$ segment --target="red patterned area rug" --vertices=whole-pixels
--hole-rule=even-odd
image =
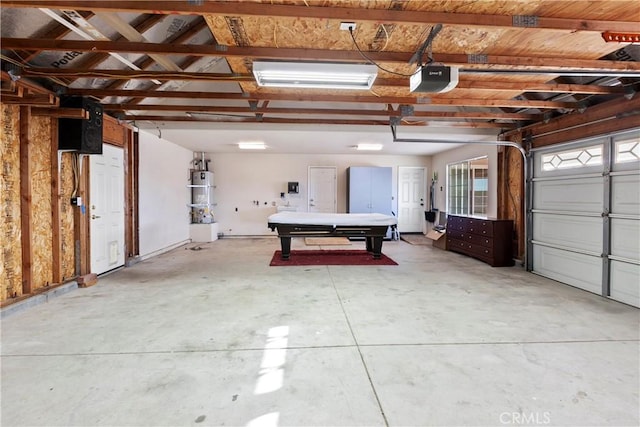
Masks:
[[[281,257],[281,250],[276,250],[269,266],[296,266],[319,265],[399,265],[394,261],[382,253],[380,259],[373,259],[373,255],[365,250],[292,250],[289,260],[283,260]]]

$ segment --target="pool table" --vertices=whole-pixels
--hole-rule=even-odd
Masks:
[[[364,237],[366,242],[366,250],[372,253],[374,259],[380,259],[383,240],[387,233],[389,227],[396,228],[398,222],[395,217],[377,213],[317,213],[295,212],[279,212],[268,217],[268,227],[273,231],[277,231],[281,242],[282,254],[282,259],[290,259],[291,237]]]

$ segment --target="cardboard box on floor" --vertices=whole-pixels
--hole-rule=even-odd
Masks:
[[[426,237],[432,240],[432,246],[444,250],[446,250],[446,232],[439,232],[435,230],[431,229],[426,235]]]

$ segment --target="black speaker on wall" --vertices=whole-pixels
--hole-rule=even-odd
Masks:
[[[67,108],[82,108],[89,112],[89,119],[78,119],[60,118],[58,129],[58,148],[61,150],[74,150],[80,153],[87,154],[102,154],[103,128],[103,108],[101,104],[87,97],[65,96],[60,98],[60,107]]]

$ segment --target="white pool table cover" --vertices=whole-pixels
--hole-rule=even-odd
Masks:
[[[278,213],[273,214],[268,217],[268,223],[273,224],[290,224],[313,225],[344,226],[388,226],[397,225],[397,221],[396,217],[377,213],[318,213],[296,212],[283,211]]]

